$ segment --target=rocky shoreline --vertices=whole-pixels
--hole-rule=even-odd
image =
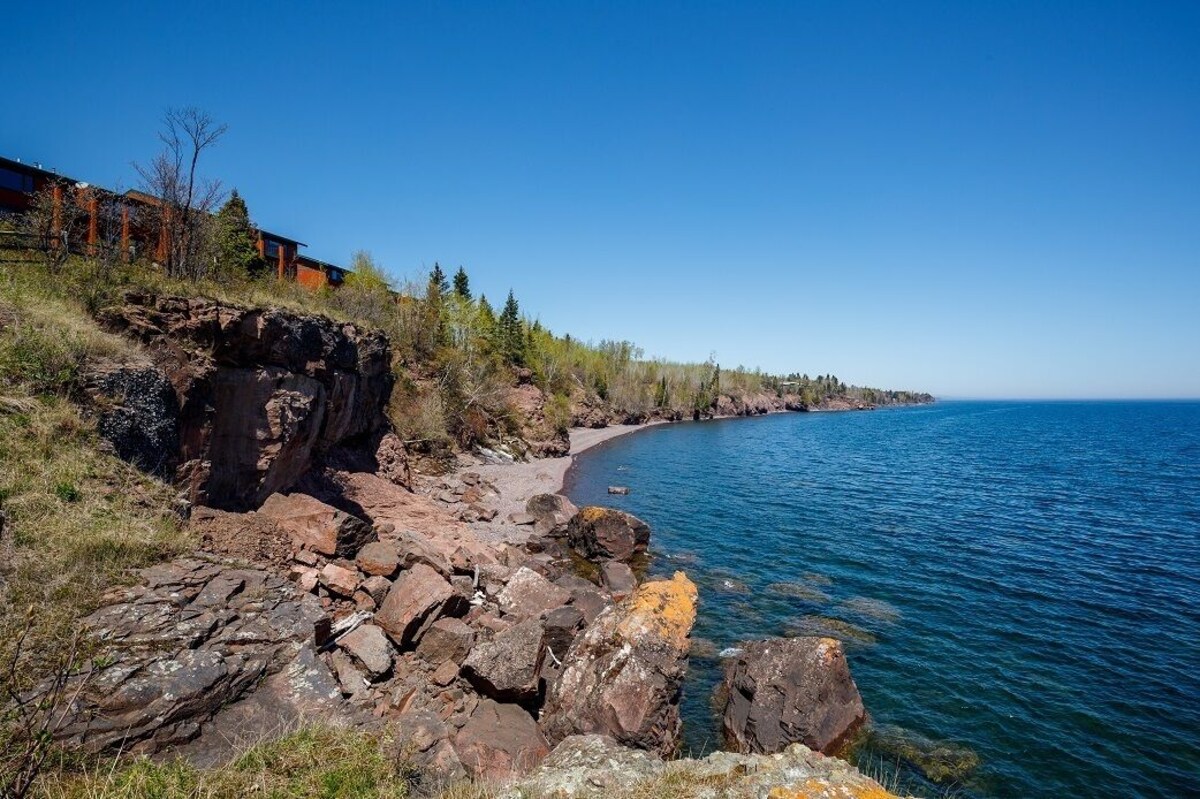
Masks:
[[[84,622],[100,653],[71,689],[74,700],[57,737],[83,750],[184,758],[206,766],[226,760],[241,742],[262,739],[310,720],[382,731],[427,792],[466,778],[523,786],[557,796],[607,796],[621,768],[646,780],[685,768],[753,796],[888,796],[876,783],[819,752],[833,753],[867,716],[837,640],[806,637],[752,642],[727,668],[724,697],[727,746],[738,753],[669,762],[680,747],[679,700],[699,597],[687,574],[644,580],[651,528],[629,514],[603,507],[577,508],[559,493],[573,456],[518,463],[496,450],[461,456],[455,470],[438,478],[414,474],[381,413],[389,391],[386,342],[346,325],[274,311],[253,312],[201,300],[136,297],[109,317],[110,328],[135,336],[149,351],[145,364],[109,365],[93,385],[93,402],[115,452],[176,482],[199,552],[143,571],[131,587],[113,590]],[[574,454],[646,425],[574,430]],[[133,383],[169,386],[147,398]]]

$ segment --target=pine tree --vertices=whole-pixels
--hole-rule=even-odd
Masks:
[[[257,237],[251,224],[246,204],[235,188],[229,198],[215,216],[215,243],[218,272],[222,278],[244,278],[260,270],[265,265],[256,247]]]
[[[453,289],[456,295],[464,300],[469,301],[472,299],[469,284],[469,277],[461,265],[453,277]]]
[[[448,295],[450,288],[449,283],[439,263],[435,262],[434,266],[430,273],[429,284],[432,287],[436,287],[437,292],[442,296]]]
[[[496,328],[497,338],[497,350],[508,363],[519,366],[524,365],[526,349],[526,342],[519,314],[519,306],[511,289],[504,307],[500,315]]]

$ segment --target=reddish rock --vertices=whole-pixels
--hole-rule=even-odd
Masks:
[[[368,575],[379,576],[390,578],[394,577],[400,568],[401,557],[397,546],[393,543],[385,541],[376,541],[367,544],[360,549],[355,559],[359,569]]]
[[[397,644],[403,647],[418,642],[424,631],[443,615],[458,615],[465,611],[465,603],[444,578],[431,568],[419,564],[400,575],[393,585],[374,619]]]
[[[545,651],[543,627],[535,617],[497,634],[490,640],[477,643],[462,666],[462,673],[480,693],[502,701],[529,702],[537,696],[539,685],[538,677]]]
[[[558,535],[565,534],[567,524],[578,512],[578,508],[565,497],[558,494],[539,494],[530,498],[526,505],[526,512],[534,517],[537,532],[542,535]]]
[[[801,637],[770,639],[746,644],[738,657],[727,663],[724,684],[726,698],[723,725],[727,745],[735,752],[776,754],[795,742],[829,754],[837,750],[863,722],[866,714],[859,692],[852,678],[840,642],[829,638]]]
[[[497,602],[504,613],[517,619],[521,619],[539,616],[568,603],[572,597],[569,592],[555,585],[538,573],[526,567],[520,567],[509,579],[503,590],[497,595]]]
[[[435,665],[451,661],[457,666],[465,660],[474,643],[475,631],[459,618],[443,618],[434,622],[424,634],[417,649],[417,654],[426,661]]]
[[[632,594],[637,585],[637,580],[631,568],[627,565],[619,561],[605,561],[601,568],[601,581],[616,601],[620,601]]]
[[[365,624],[356,628],[339,639],[337,644],[348,653],[367,673],[373,680],[391,670],[393,659],[392,645],[380,627],[373,625]]]
[[[628,563],[636,556],[644,554],[648,546],[650,538],[650,529],[648,525],[633,515],[613,509],[594,506],[584,508],[572,518],[567,528],[567,535],[570,546],[587,559],[598,561],[613,559]]]
[[[363,545],[374,539],[375,535],[371,527],[361,520],[305,494],[272,494],[258,511],[268,517],[290,534],[297,545],[330,557],[337,556],[352,558]]]
[[[376,606],[382,603],[392,585],[391,581],[381,576],[371,576],[364,580],[360,586],[360,590],[366,592],[374,602]]]
[[[549,613],[544,620],[545,642],[550,651],[560,660],[567,652],[585,623],[584,615],[581,610],[573,606],[563,606]]]
[[[289,489],[311,467],[316,456],[340,446],[382,435],[388,425],[383,412],[394,380],[385,336],[316,316],[303,316],[279,309],[257,310],[204,300],[130,293],[101,319],[108,328],[134,337],[151,351],[174,391],[161,393],[174,431],[156,433],[155,441],[178,441],[178,450],[169,461],[190,502],[239,511],[255,508],[271,494]]]
[[[532,717],[518,705],[498,703],[489,699],[482,699],[463,727],[455,737],[454,747],[467,771],[475,780],[501,780],[527,772],[538,765],[549,752],[549,748]]]
[[[695,619],[697,590],[682,572],[677,572],[673,579],[645,583],[626,601],[603,614],[576,639],[562,660],[564,666],[560,676],[551,687],[541,714],[543,731],[552,743],[571,735],[597,733],[608,735],[624,745],[650,750],[666,757],[676,751],[681,724],[678,705],[689,645],[689,635]]]
[[[360,574],[355,570],[346,568],[330,562],[320,571],[320,582],[332,593],[345,597],[351,597],[358,588],[360,581]]]

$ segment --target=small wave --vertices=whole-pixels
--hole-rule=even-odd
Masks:
[[[722,650],[718,654],[719,659],[726,659],[740,656],[746,650],[736,647],[729,647]]]

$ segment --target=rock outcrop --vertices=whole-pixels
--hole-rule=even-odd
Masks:
[[[840,642],[829,638],[802,637],[769,639],[745,644],[738,656],[727,663],[723,687],[726,697],[723,725],[727,746],[734,751],[769,754],[781,751],[794,742],[831,754],[863,723],[866,714],[859,692],[851,676]]]
[[[95,381],[100,393],[126,397],[119,411],[101,417],[101,432],[107,431],[116,450],[145,468],[170,468],[191,502],[224,509],[254,509],[273,493],[288,490],[313,464],[317,457],[341,447],[362,448],[374,453],[387,429],[383,411],[394,381],[386,337],[318,316],[303,316],[276,309],[256,310],[206,300],[129,294],[123,304],[106,312],[102,320],[109,329],[134,337],[148,348],[174,395],[163,391],[163,380],[143,373],[111,372]],[[148,389],[131,402],[130,385]],[[178,440],[178,451],[166,458],[170,440]],[[130,432],[140,426],[149,433],[140,438]]]
[[[606,799],[621,795],[644,796],[755,797],[766,799],[896,799],[889,791],[842,760],[827,757],[796,744],[773,756],[750,755],[719,752],[702,759],[687,759],[665,762],[648,753],[624,747],[603,735],[578,735],[562,740],[536,770],[506,787],[499,795],[501,799],[522,799],[529,796],[562,799]]]
[[[185,558],[144,570],[142,586],[111,592],[105,605],[83,620],[101,649],[92,670],[83,677],[71,718],[58,731],[58,737],[92,752],[122,751],[150,754],[169,747],[182,747],[212,725],[249,734],[266,734],[316,712],[332,722],[348,713],[340,705],[336,683],[315,652],[330,637],[330,619],[315,596],[295,592],[286,580],[258,569],[238,569],[200,558]],[[260,692],[256,701],[226,718],[230,705]],[[222,736],[206,736],[210,743]]]
[[[580,555],[592,561],[617,560],[628,563],[636,557],[645,553],[650,539],[650,528],[645,522],[630,514],[615,509],[596,506],[582,508],[570,521],[567,528],[568,543]]]
[[[552,687],[542,713],[542,728],[549,740],[555,743],[573,734],[598,733],[607,734],[622,744],[652,751],[667,757],[676,750],[681,723],[678,705],[682,679],[685,673],[690,631],[695,621],[697,592],[693,583],[680,571],[671,579],[645,583],[626,601],[602,614],[574,642],[563,659],[563,671]]]

